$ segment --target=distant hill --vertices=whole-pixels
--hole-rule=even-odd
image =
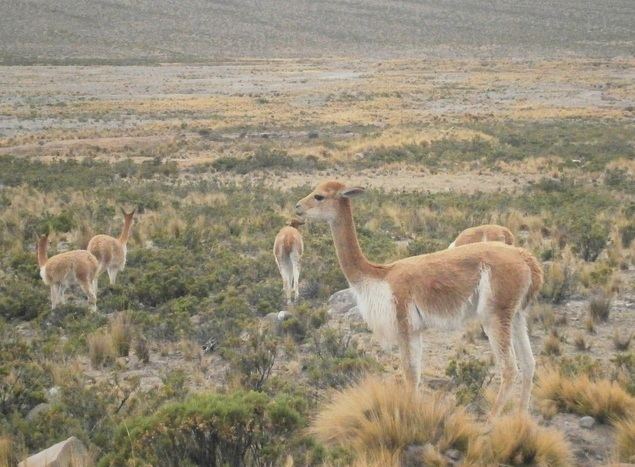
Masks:
[[[0,3],[0,63],[57,62],[110,62],[204,61],[237,58],[310,57],[336,56],[365,57],[433,55],[523,56],[527,54],[545,56],[568,54],[591,56],[633,55],[635,51],[635,3],[631,0],[357,0],[5,0]]]

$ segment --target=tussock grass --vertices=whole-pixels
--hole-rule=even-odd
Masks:
[[[15,460],[14,461],[13,444],[11,438],[4,436],[0,437],[0,466],[8,466],[13,464]]]
[[[88,344],[90,361],[93,368],[99,368],[112,363],[115,358],[115,348],[114,348],[111,336],[107,333],[102,331],[97,331],[87,336],[87,340]]]
[[[473,461],[473,465],[530,465],[555,467],[572,465],[572,457],[570,447],[563,434],[557,430],[541,427],[528,416],[515,414],[493,420],[491,432],[481,440],[479,447],[472,451],[469,461]]]
[[[609,317],[612,301],[612,296],[602,289],[599,289],[594,292],[589,303],[589,315],[595,323],[607,322]]]
[[[617,328],[614,333],[612,338],[615,350],[620,351],[625,351],[629,348],[633,335],[631,332],[627,331],[623,333]]]
[[[601,422],[609,422],[613,423],[634,413],[635,409],[635,399],[624,390],[618,383],[604,379],[598,380],[593,380],[588,376],[584,374],[570,377],[553,368],[548,368],[539,374],[538,381],[534,393],[541,410],[546,416],[553,415],[555,409],[579,414],[592,416]]]
[[[448,449],[454,448],[466,453],[478,434],[478,428],[472,417],[450,400],[439,394],[424,395],[407,389],[401,385],[374,377],[370,377],[356,385],[335,393],[333,399],[323,407],[312,424],[311,433],[324,443],[349,448],[357,458],[365,460],[360,465],[377,465],[378,460],[395,459],[400,457],[408,446],[431,444],[435,449],[427,451],[422,460],[426,466]]]
[[[631,418],[619,421],[615,423],[616,433],[615,443],[617,459],[622,462],[635,463],[635,416],[631,417]]]
[[[132,337],[132,329],[128,315],[124,312],[119,312],[112,320],[110,324],[110,334],[112,341],[112,346],[117,356],[128,356],[130,350]]]

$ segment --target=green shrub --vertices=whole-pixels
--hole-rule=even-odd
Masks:
[[[152,416],[135,418],[122,423],[115,438],[116,451],[100,460],[100,466],[121,465],[130,462],[169,466],[196,465],[216,466],[231,465],[278,465],[289,437],[304,423],[301,416],[287,397],[272,399],[262,393],[238,391],[231,394],[200,394],[192,396],[182,402],[165,404]]]
[[[475,400],[479,394],[489,374],[489,369],[490,365],[486,362],[476,358],[470,357],[467,359],[451,359],[444,373],[451,378],[454,385],[458,388],[456,394],[460,403],[466,404]]]

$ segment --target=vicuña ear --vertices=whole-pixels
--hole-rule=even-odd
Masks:
[[[349,187],[342,189],[339,194],[342,197],[347,198],[351,198],[359,195],[364,193],[365,189],[362,187]]]

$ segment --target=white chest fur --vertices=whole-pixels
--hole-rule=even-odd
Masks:
[[[382,346],[387,347],[396,343],[398,330],[397,328],[396,309],[394,295],[388,283],[384,281],[372,279],[366,279],[358,283],[352,284],[352,289],[355,294],[359,310],[368,327],[379,341]]]

